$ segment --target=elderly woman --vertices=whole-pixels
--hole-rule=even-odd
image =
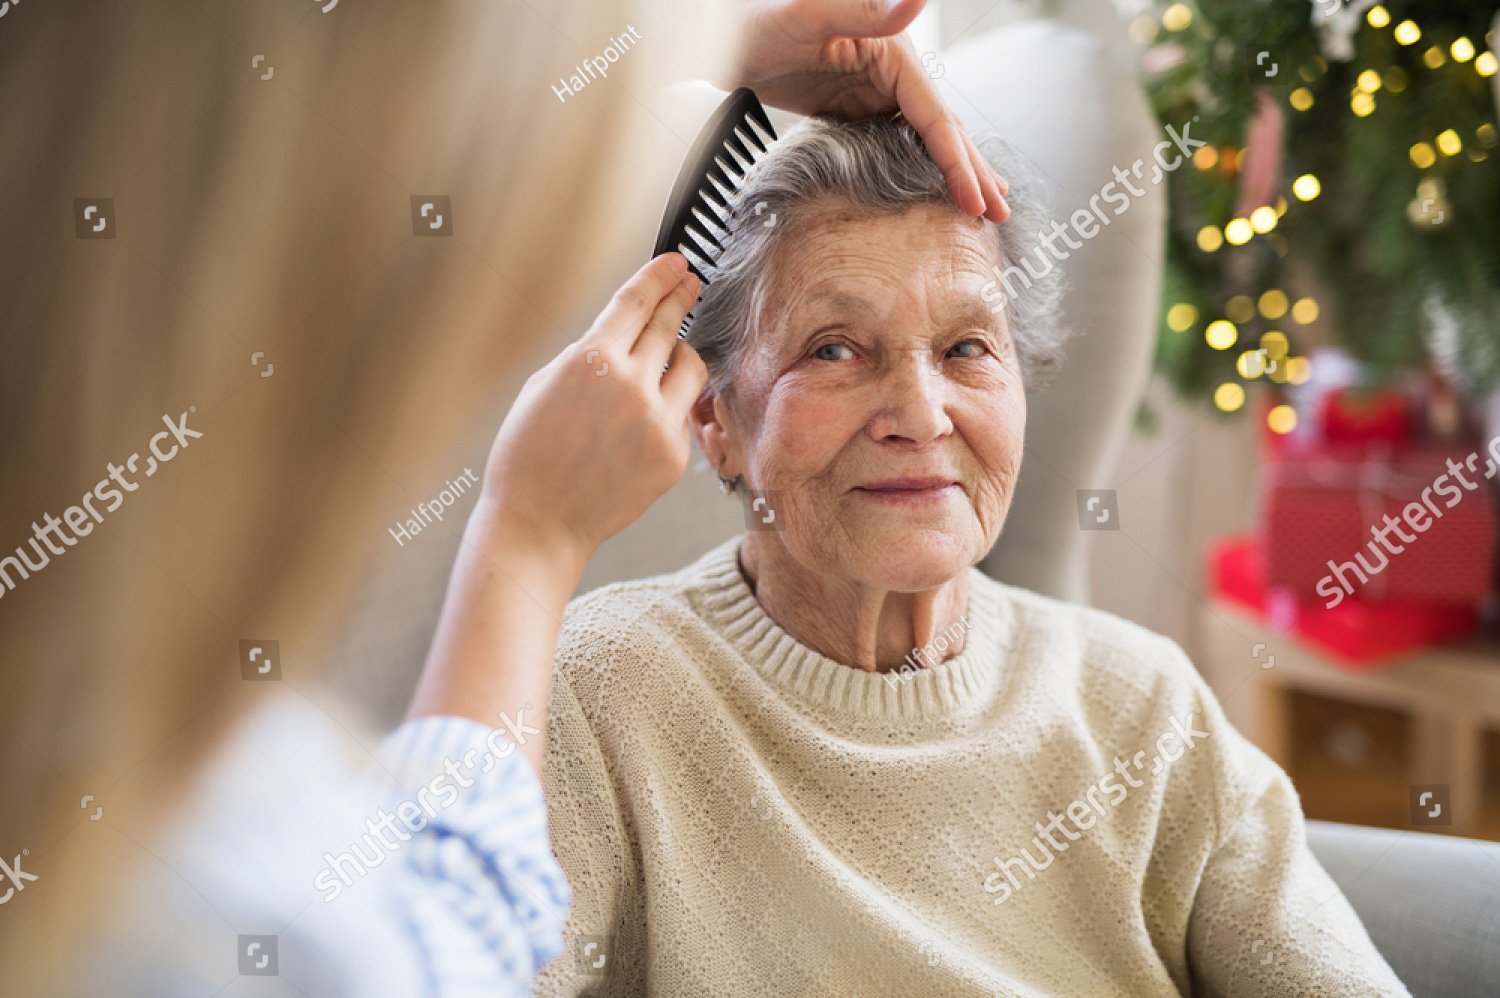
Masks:
[[[749,176],[736,226],[701,301],[690,348],[671,335],[699,289],[672,255],[655,261],[627,285],[584,338],[531,381],[495,448],[492,499],[522,550],[558,550],[573,567],[674,481],[687,460],[686,418],[725,488],[742,494],[749,529],[671,575],[603,587],[569,603],[558,641],[543,778],[554,850],[573,891],[566,950],[538,979],[541,994],[977,995],[1407,994],[1305,842],[1299,800],[1284,772],[1232,728],[1192,664],[1172,641],[1111,615],[999,584],[974,568],[1000,535],[1022,460],[1027,386],[1056,361],[1055,284],[1048,268],[1019,269],[1047,234],[1021,165],[994,139],[979,148],[1012,186],[1010,220],[1000,226],[957,210],[921,141],[905,122],[884,118],[839,124],[814,119],[793,132]],[[523,558],[515,580],[545,608],[563,585]],[[551,495],[521,472],[540,472],[546,452],[576,491]]]

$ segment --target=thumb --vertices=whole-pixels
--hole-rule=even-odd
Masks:
[[[926,0],[807,0],[800,5],[807,17],[830,35],[842,35],[859,38],[891,36],[903,31],[925,7]]]

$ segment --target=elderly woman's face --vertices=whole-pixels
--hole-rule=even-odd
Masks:
[[[1021,460],[1026,407],[1019,363],[1004,320],[980,295],[997,259],[993,231],[952,209],[934,205],[880,218],[832,207],[814,218],[801,239],[789,240],[774,263],[764,323],[732,388],[749,425],[742,428],[741,459],[754,488],[775,492],[783,542],[800,564],[862,584],[905,591],[936,586],[982,558],[1000,533]],[[908,487],[928,478],[940,483],[914,490]]]

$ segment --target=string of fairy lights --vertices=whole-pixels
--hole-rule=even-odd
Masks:
[[[1224,413],[1238,412],[1247,402],[1246,386],[1262,379],[1277,384],[1303,384],[1313,376],[1310,358],[1292,353],[1292,338],[1281,328],[1272,328],[1247,344],[1240,328],[1256,319],[1285,329],[1316,323],[1322,310],[1314,296],[1291,298],[1275,286],[1255,296],[1237,293],[1224,301],[1221,316],[1206,316],[1190,301],[1176,301],[1168,306],[1163,321],[1174,334],[1187,334],[1202,325],[1203,341],[1214,351],[1240,350],[1233,365],[1239,380],[1222,380],[1210,393],[1214,407]],[[1290,250],[1285,236],[1276,230],[1289,210],[1296,211],[1296,204],[1315,201],[1323,192],[1321,179],[1309,171],[1292,179],[1287,196],[1219,224],[1205,224],[1196,231],[1196,248],[1204,254],[1217,254],[1226,246],[1239,247],[1261,238],[1281,258]],[[1472,163],[1483,163],[1500,140],[1493,122],[1482,122],[1468,136],[1450,127],[1412,143],[1407,151],[1413,165],[1423,172],[1462,156]],[[1444,46],[1429,43],[1419,60],[1430,71],[1450,65],[1468,67],[1480,77],[1493,77],[1500,68],[1493,31],[1488,31],[1481,51],[1474,39],[1461,35]],[[1348,97],[1350,113],[1359,118],[1369,117],[1387,96],[1403,94],[1411,83],[1407,71],[1394,64],[1383,71],[1369,67],[1359,72]],[[1405,211],[1413,225],[1440,226],[1451,216],[1441,175],[1422,176]],[[1143,12],[1130,23],[1131,36],[1145,47],[1157,42],[1162,32],[1183,32],[1193,24],[1193,11],[1185,3],[1172,3],[1155,16]],[[1210,144],[1197,149],[1192,158],[1193,167],[1232,178],[1238,173],[1247,150],[1234,144]],[[1375,31],[1388,31],[1397,45],[1409,48],[1423,43],[1423,29],[1414,19],[1395,20],[1384,5],[1376,5],[1365,12],[1364,21]],[[1267,410],[1266,424],[1273,433],[1284,434],[1294,431],[1298,415],[1290,405],[1278,404]],[[1293,112],[1309,112],[1317,99],[1312,88],[1299,84],[1284,95]],[[1328,62],[1318,54],[1296,70],[1303,84],[1316,83],[1328,70]]]

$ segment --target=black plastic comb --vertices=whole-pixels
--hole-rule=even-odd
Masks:
[[[715,111],[695,141],[676,180],[661,223],[652,256],[671,251],[681,252],[705,287],[711,283],[722,248],[721,241],[731,223],[730,201],[742,186],[748,170],[767,154],[777,136],[760,102],[750,88],[739,88],[732,92]],[[691,312],[683,321],[678,336],[685,339],[694,317]]]

